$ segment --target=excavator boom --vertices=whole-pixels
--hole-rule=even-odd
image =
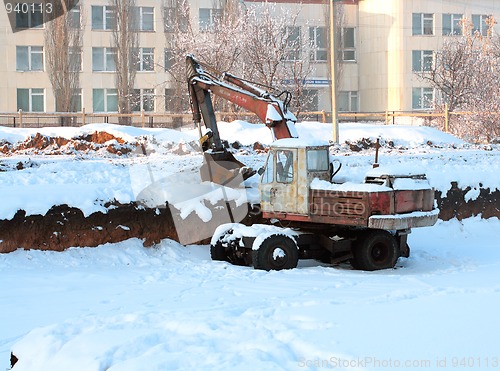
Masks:
[[[270,128],[274,140],[279,139],[297,137],[295,126],[296,118],[288,109],[291,94],[284,92],[287,98],[283,101],[263,90],[227,72],[222,74],[221,78],[214,76],[203,69],[200,63],[191,55],[186,55],[186,68],[191,107],[195,124],[200,127],[202,119],[207,130],[207,134],[201,136],[200,140],[204,154],[204,162],[200,171],[202,180],[222,184],[226,184],[241,174],[244,180],[256,173],[234,158],[234,156],[225,149],[219,134],[211,95],[214,94],[231,102],[253,113]]]

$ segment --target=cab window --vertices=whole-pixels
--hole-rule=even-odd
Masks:
[[[316,150],[307,150],[307,169],[310,171],[324,171],[328,170],[329,164],[329,152],[325,149],[320,149]]]
[[[266,164],[264,169],[264,173],[262,175],[261,182],[264,183],[271,183],[273,182],[274,168],[274,151],[269,151],[268,158],[267,156]]]
[[[277,182],[282,183],[291,183],[293,180],[293,152],[289,150],[277,150],[276,153],[276,176]]]

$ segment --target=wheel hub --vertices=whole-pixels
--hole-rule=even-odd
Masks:
[[[277,247],[273,250],[272,257],[273,264],[277,266],[281,266],[285,265],[288,259],[287,260],[287,255],[284,249],[280,248],[281,247]]]

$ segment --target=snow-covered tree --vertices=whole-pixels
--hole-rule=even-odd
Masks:
[[[451,115],[450,131],[454,134],[468,140],[477,141],[489,141],[500,136],[500,77],[498,73],[500,66],[500,38],[493,33],[494,18],[489,18],[487,22],[489,29],[485,37],[478,32],[473,32],[471,23],[466,19],[462,20],[463,37],[446,40],[440,51],[436,52],[433,65],[429,71],[421,73],[420,77],[431,84],[439,93],[436,105],[439,109],[440,103],[448,105],[450,112],[469,112],[464,115]]]
[[[211,8],[199,8],[198,23],[186,22],[181,32],[169,14],[183,14],[182,19],[195,19],[182,0],[164,0],[164,16],[169,27],[165,30],[167,55],[165,59],[165,68],[171,76],[168,86],[172,87],[171,96],[165,99],[185,100],[187,90],[185,86],[185,55],[190,52],[215,76],[227,71],[252,83],[262,85],[272,93],[278,94],[284,90],[289,90],[295,98],[292,103],[294,112],[300,111],[308,98],[303,93],[306,81],[313,73],[315,64],[310,57],[315,48],[306,27],[300,27],[298,21],[300,10],[291,11],[283,10],[277,11],[276,4],[266,3],[243,7],[242,3],[236,0],[215,0]],[[236,111],[240,108],[214,96],[216,110],[227,111]]]
[[[54,13],[63,14],[47,23],[44,34],[46,53],[46,60],[47,72],[53,89],[55,100],[55,110],[58,112],[74,112],[81,109],[81,105],[79,99],[81,59],[83,28],[81,26],[81,18],[80,7],[70,12],[64,12],[61,3],[56,2],[54,5]],[[63,123],[70,118],[62,118]]]
[[[116,83],[118,103],[118,113],[127,114],[132,112],[137,61],[138,56],[133,52],[138,50],[138,31],[135,23],[136,19],[134,14],[135,0],[110,0],[110,4],[115,11],[115,24],[113,28],[113,46],[115,49]],[[131,120],[127,117],[120,117],[119,121],[123,124],[129,124]]]

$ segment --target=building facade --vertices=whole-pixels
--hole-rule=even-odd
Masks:
[[[460,1],[444,0],[360,0],[354,11],[356,15],[348,19],[356,29],[356,42],[357,56],[355,72],[346,74],[342,89],[349,84],[356,90],[359,98],[359,109],[364,112],[397,111],[409,111],[430,108],[435,92],[419,78],[419,74],[426,71],[432,66],[434,54],[443,44],[444,40],[462,37],[463,33],[461,23],[464,18],[473,24],[471,32],[478,32],[486,37],[488,30],[487,19],[491,16],[500,20],[500,0],[464,0]]]
[[[340,111],[365,112],[402,111],[428,109],[434,93],[417,75],[431,66],[435,53],[447,38],[461,37],[463,32],[459,21],[465,17],[473,23],[473,29],[486,36],[488,17],[500,18],[500,0],[343,0],[342,5],[342,22],[337,50],[339,80],[337,101]],[[14,112],[20,109],[29,112],[56,112],[55,96],[47,72],[46,43],[44,37],[46,25],[40,21],[37,12],[19,12],[9,19],[8,8],[0,14],[0,45],[4,48],[0,60],[0,112]],[[76,23],[83,31],[83,48],[73,56],[80,70],[80,87],[74,94],[74,109],[78,111],[85,107],[86,112],[117,112],[117,103],[111,29],[114,15],[108,0],[83,0],[70,12]],[[168,3],[154,0],[137,0],[135,12],[139,34],[135,88],[137,99],[134,110],[163,112],[170,110],[168,97],[172,78],[168,71],[169,62],[168,31]],[[298,15],[296,22],[300,37],[308,38],[315,46],[314,53],[301,53],[304,58],[311,58],[315,68],[306,81],[306,91],[313,99],[307,109],[330,111],[330,82],[328,62],[330,54],[327,43],[329,2],[318,0],[308,1],[276,0],[276,9],[294,9]],[[219,10],[212,0],[190,0],[190,22],[201,30],[209,28]],[[246,7],[260,6],[261,0],[244,1]]]

